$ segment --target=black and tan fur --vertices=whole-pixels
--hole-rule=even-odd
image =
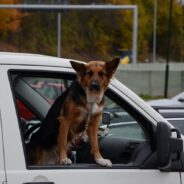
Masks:
[[[102,157],[99,151],[98,140],[98,130],[100,121],[102,117],[102,113],[104,104],[104,93],[119,63],[119,59],[117,58],[113,60],[108,62],[95,61],[91,61],[86,64],[71,61],[71,65],[77,73],[77,80],[58,98],[49,111],[45,119],[43,124],[37,133],[33,135],[30,142],[27,147],[29,155],[28,158],[30,164],[34,164],[41,165],[48,163],[52,160],[52,162],[65,165],[68,165],[72,163],[70,159],[67,156],[68,145],[74,140],[77,135],[84,131],[88,132],[87,133],[89,142],[91,146],[91,152],[93,155],[96,162],[97,163],[103,166],[110,166],[112,165],[111,161]]]

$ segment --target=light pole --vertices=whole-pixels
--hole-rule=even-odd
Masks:
[[[167,41],[166,60],[165,78],[165,82],[164,97],[167,98],[168,96],[168,90],[169,74],[169,69],[170,53],[171,38],[172,30],[172,12],[173,4],[173,0],[170,0],[169,16],[168,22],[168,26]]]
[[[61,13],[59,12],[57,16],[57,57],[61,57]]]

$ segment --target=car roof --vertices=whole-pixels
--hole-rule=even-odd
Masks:
[[[68,62],[72,59],[60,58],[36,54],[20,53],[0,52],[0,65],[30,65],[35,66],[59,66],[69,68],[71,68],[70,62]]]

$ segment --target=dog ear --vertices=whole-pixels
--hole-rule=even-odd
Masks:
[[[81,76],[85,73],[86,69],[86,68],[85,64],[73,61],[70,61],[71,64],[73,69],[76,71],[79,76]]]
[[[115,72],[120,62],[120,57],[119,59],[118,57],[114,59],[105,63],[106,71],[109,78],[111,78]]]

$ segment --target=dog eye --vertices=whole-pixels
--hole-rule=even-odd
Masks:
[[[92,76],[93,74],[93,72],[91,71],[87,71],[85,74],[88,76]]]
[[[99,74],[100,77],[102,77],[106,75],[106,72],[102,71],[100,71]]]

